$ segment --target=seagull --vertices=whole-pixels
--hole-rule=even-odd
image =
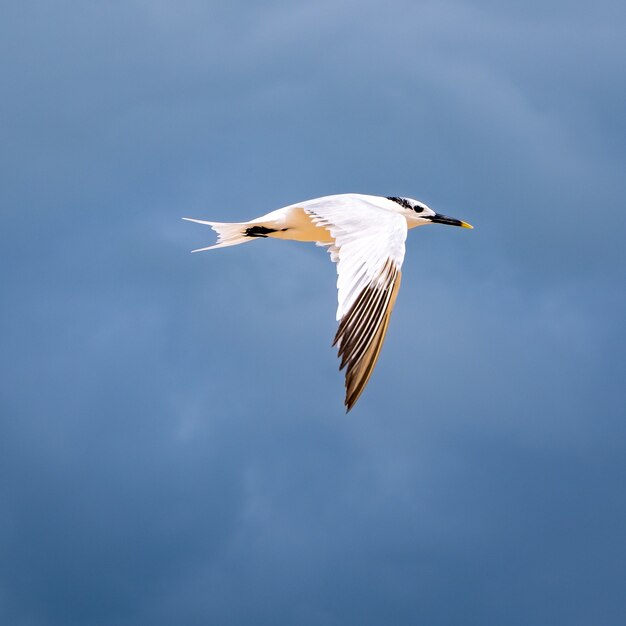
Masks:
[[[190,218],[182,219],[210,226],[217,234],[217,244],[192,251],[197,252],[237,245],[264,238],[312,242],[327,248],[332,261],[337,264],[338,306],[336,316],[339,326],[332,344],[337,346],[341,372],[345,367],[345,401],[346,413],[352,409],[370,378],[381,349],[401,282],[401,268],[405,253],[405,243],[408,229],[434,223],[469,228],[474,228],[466,222],[439,214],[422,202],[409,198],[393,196],[387,197],[349,193],[321,197],[283,207],[248,222],[234,223],[222,223]]]

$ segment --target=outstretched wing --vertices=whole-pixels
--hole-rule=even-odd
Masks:
[[[304,204],[303,208],[315,223],[328,229],[334,239],[329,248],[332,260],[337,263],[338,281],[338,301],[337,318],[340,323],[333,345],[337,345],[341,361],[340,370],[346,368],[345,381],[346,391],[345,404],[348,411],[352,408],[368,382],[380,353],[401,280],[401,266],[404,258],[407,227],[405,218],[399,214],[376,205],[360,196],[352,195],[328,198]]]

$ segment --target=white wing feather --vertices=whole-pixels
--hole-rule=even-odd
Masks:
[[[337,319],[340,323],[334,342],[338,347],[342,370],[346,366],[346,408],[350,410],[368,382],[378,357],[400,284],[402,263],[404,258],[407,226],[404,216],[368,201],[365,196],[352,195],[332,196],[300,204],[317,225],[325,227],[335,240],[329,247],[331,259],[337,263],[338,281],[338,300]]]

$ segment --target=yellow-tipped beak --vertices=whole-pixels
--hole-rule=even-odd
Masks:
[[[436,214],[428,218],[431,222],[435,223],[448,225],[466,228],[473,229],[473,226],[463,221],[440,214]]]

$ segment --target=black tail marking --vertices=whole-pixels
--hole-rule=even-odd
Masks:
[[[270,234],[274,232],[278,232],[279,229],[275,229],[262,226],[252,226],[254,227],[249,227],[244,230],[243,235],[247,237],[266,237]],[[279,230],[283,231],[288,230],[285,228]]]

